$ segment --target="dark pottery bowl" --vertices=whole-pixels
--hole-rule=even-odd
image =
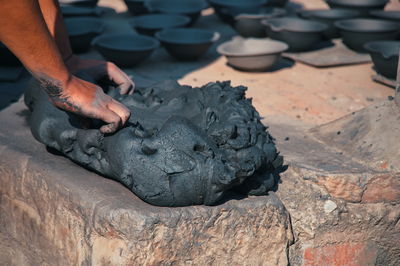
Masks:
[[[369,53],[371,57],[377,72],[390,79],[395,80],[397,75],[397,70],[399,58],[400,45],[400,41],[378,41],[374,42],[365,43],[364,47]]]
[[[385,6],[389,1],[390,0],[325,0],[326,3],[332,8],[351,9],[359,12],[361,16],[369,16],[369,11],[379,9],[383,9]]]
[[[130,24],[135,30],[141,34],[144,34],[149,36],[153,36],[157,32],[165,29],[174,28],[184,27],[188,26],[191,21],[189,17],[183,15],[161,14],[151,14],[149,15],[145,15],[139,16],[130,20]]]
[[[208,7],[208,3],[204,0],[150,0],[148,5],[150,10],[153,12],[157,12],[161,13],[170,14],[184,15],[190,17],[192,26],[199,18],[202,10],[206,9]]]
[[[322,23],[318,22],[295,18],[287,17],[280,18],[276,18],[267,20],[263,20],[261,23],[266,26],[267,33],[270,38],[282,41],[289,45],[289,50],[294,52],[305,51],[312,49],[314,45],[321,41],[323,38],[323,32],[328,29],[328,26]]]
[[[95,7],[97,5],[98,1],[99,0],[59,0],[60,4],[65,5],[70,5],[86,7]]]
[[[70,44],[71,42],[71,47],[74,52],[79,53],[85,52],[90,49],[91,43],[94,38],[103,32],[105,25],[101,20],[96,18],[90,17],[76,17],[74,18],[69,18],[65,19],[65,22],[69,36]]]
[[[147,5],[148,0],[124,0],[125,3],[129,11],[132,15],[142,15],[150,13],[149,9]]]
[[[287,4],[288,0],[269,0],[266,4],[266,6],[284,7]]]
[[[301,16],[311,20],[323,23],[327,25],[328,29],[324,31],[324,34],[327,39],[337,38],[340,37],[339,30],[335,27],[334,22],[341,20],[355,18],[359,16],[359,12],[353,10],[341,9],[329,9],[327,10],[305,10]]]
[[[119,66],[124,67],[131,67],[136,65],[142,62],[150,56],[155,49],[159,47],[159,42],[154,38],[146,36],[133,34],[105,34],[95,38],[92,43],[100,53],[103,57]]]
[[[233,22],[233,14],[248,13],[255,13],[266,4],[269,0],[209,0],[210,5],[214,8],[216,14],[222,21],[227,22]]]
[[[0,41],[0,65],[3,66],[20,66],[22,65],[18,58],[2,43]]]
[[[364,46],[367,42],[385,40],[394,40],[397,38],[400,31],[400,24],[393,22],[384,20],[370,19],[352,19],[348,20],[344,20],[335,22],[334,24],[340,31],[344,44],[349,47],[349,48],[359,52],[366,52]]]
[[[278,61],[281,57],[281,54],[288,49],[288,45],[282,42],[268,39],[255,39],[251,38],[247,39],[240,38],[236,38],[222,44],[216,49],[220,54],[226,56],[229,65],[237,69],[245,71],[265,71],[272,68]]]
[[[174,57],[179,60],[186,61],[192,61],[197,59],[207,52],[213,43],[219,39],[220,35],[216,32],[208,30],[197,29],[183,28],[174,28],[155,33],[157,38],[166,49],[170,55]]]
[[[101,16],[102,15],[102,11],[100,9],[94,8],[85,7],[73,6],[72,6],[65,5],[61,6],[61,11],[63,15],[65,18],[72,17],[81,17],[83,16],[88,17],[92,16],[93,17]]]
[[[268,37],[266,33],[265,28],[261,23],[262,20],[275,18],[280,17],[286,15],[286,11],[280,8],[266,7],[268,8],[263,8],[259,10],[259,12],[251,14],[239,14],[235,16],[235,22],[234,26],[237,32],[243,37],[252,37],[261,38]]]
[[[381,19],[389,20],[393,21],[400,22],[400,11],[390,11],[378,10],[374,10],[370,12],[370,15],[373,17]]]

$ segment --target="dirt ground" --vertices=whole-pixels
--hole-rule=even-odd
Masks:
[[[183,84],[198,86],[217,80],[232,80],[233,85],[244,85],[249,88],[247,96],[253,97],[253,102],[257,109],[265,118],[266,122],[300,124],[308,127],[325,123],[334,120],[347,114],[373,104],[394,94],[394,90],[390,88],[372,81],[371,77],[374,73],[371,63],[348,66],[325,68],[316,68],[299,63],[273,72],[257,73],[246,73],[235,70],[227,66],[225,58],[219,56],[217,60],[201,68],[190,71],[178,80]],[[290,2],[308,8],[328,8],[323,0],[298,0]],[[124,12],[126,8],[122,0],[101,0],[100,5],[113,7],[119,12]],[[400,9],[400,4],[396,1],[392,1],[386,9]]]

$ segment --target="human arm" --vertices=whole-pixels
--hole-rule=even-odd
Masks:
[[[60,108],[83,116],[100,119],[108,123],[99,129],[104,133],[110,133],[114,132],[128,120],[130,114],[128,109],[124,106],[105,94],[100,87],[88,82],[82,80],[72,75],[67,67],[53,38],[50,33],[44,20],[37,0],[20,0],[16,1],[0,0],[1,7],[0,12],[0,41],[4,43],[20,60],[24,65],[41,84],[43,88],[47,93],[53,104]]]
[[[46,24],[50,33],[55,41],[58,48],[68,69],[73,73],[83,72],[94,80],[97,81],[103,79],[108,80],[115,84],[120,93],[123,94],[132,93],[134,89],[134,84],[130,77],[114,64],[113,63],[99,60],[87,59],[83,59],[75,55],[72,51],[67,30],[63,19],[58,0],[39,0],[39,4]]]

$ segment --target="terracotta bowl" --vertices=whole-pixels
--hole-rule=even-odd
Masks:
[[[369,15],[369,11],[379,9],[383,9],[385,6],[389,1],[390,0],[325,0],[326,3],[332,8],[337,8],[348,9],[358,11],[361,15],[362,16],[367,16]]]
[[[179,60],[186,61],[192,61],[197,59],[206,53],[213,43],[219,40],[220,34],[216,32],[208,30],[197,29],[183,28],[177,28],[175,29],[169,29],[156,33],[157,38],[166,49],[170,55],[174,57]]]
[[[274,18],[279,17],[286,15],[286,10],[279,8],[268,7],[266,8],[261,8],[258,12],[250,14],[243,14],[243,13],[235,15],[235,22],[234,26],[237,32],[243,37],[248,37],[263,38],[268,37],[266,33],[265,28],[261,23],[262,20]]]
[[[0,65],[3,66],[20,66],[22,65],[18,58],[2,43],[0,41]]]
[[[265,71],[272,68],[278,61],[281,57],[281,54],[288,49],[288,45],[282,42],[268,39],[255,39],[251,38],[247,39],[240,38],[236,38],[222,44],[217,49],[220,54],[226,56],[229,65],[237,69],[244,71]]]
[[[364,48],[364,46],[367,42],[385,40],[394,40],[398,37],[400,30],[400,24],[393,22],[384,20],[370,19],[351,19],[349,20],[344,20],[335,22],[334,24],[340,31],[344,44],[348,46],[349,48],[359,52],[367,52]]]
[[[392,79],[396,79],[400,48],[400,41],[378,41],[374,42],[370,42],[364,45],[364,47],[369,53],[371,57],[377,72],[388,78]]]
[[[172,14],[183,15],[190,17],[191,21],[191,26],[199,19],[202,10],[206,9],[208,7],[208,3],[204,0],[167,0],[169,1],[163,0],[150,0],[148,5],[151,11],[156,12],[168,14]]]
[[[77,17],[75,18],[69,18],[65,19],[65,23],[68,31],[72,49],[74,52],[79,53],[86,52],[90,48],[92,40],[97,36],[102,33],[106,25],[99,19],[91,17]]]
[[[214,8],[216,14],[222,21],[227,22],[233,22],[233,13],[239,14],[240,13],[255,13],[266,4],[269,0],[209,0],[210,5]],[[232,20],[228,21],[230,17]]]
[[[102,13],[100,9],[86,7],[72,6],[67,5],[63,5],[62,7],[61,5],[61,11],[64,17],[64,18],[73,17],[83,17],[81,16],[88,17],[97,17],[102,15]]]
[[[148,7],[147,4],[148,1],[146,0],[124,0],[125,3],[129,11],[132,15],[142,15],[147,14],[150,12]]]
[[[159,42],[154,38],[146,36],[133,34],[105,34],[95,38],[92,43],[94,47],[98,50],[103,57],[119,66],[124,67],[133,67],[147,59],[152,53],[155,49],[159,47]]]
[[[285,42],[289,45],[289,50],[295,52],[306,51],[312,49],[314,45],[321,41],[323,38],[323,32],[327,30],[328,26],[323,23],[301,19],[289,17],[283,17],[281,18],[276,18],[262,21],[262,24],[266,26],[266,30],[269,37],[273,39]]]
[[[66,5],[70,5],[86,7],[95,7],[97,4],[99,0],[59,0],[60,4]]]
[[[136,17],[129,21],[130,25],[138,32],[145,35],[152,36],[157,32],[166,29],[172,28],[185,27],[189,25],[192,20],[188,17],[183,15],[163,14],[151,14],[149,15],[144,15]]]
[[[400,22],[400,11],[390,11],[378,10],[374,10],[370,12],[370,15],[375,18]]]
[[[340,37],[339,30],[334,26],[334,22],[341,20],[354,18],[359,17],[360,13],[356,11],[352,10],[342,9],[329,9],[327,10],[304,10],[301,14],[301,16],[311,20],[323,23],[327,25],[328,29],[324,31],[324,36],[328,39],[336,38]]]

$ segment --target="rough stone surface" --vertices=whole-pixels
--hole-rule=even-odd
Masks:
[[[284,137],[289,137],[289,141],[284,141],[282,137],[277,139],[278,147],[289,166],[287,171],[281,175],[282,182],[279,186],[277,194],[289,211],[296,242],[290,247],[290,261],[292,265],[397,265],[400,260],[400,229],[399,175],[393,172],[377,167],[368,160],[364,161],[341,150],[339,146],[329,143],[322,142],[315,135],[316,129],[309,131],[303,131],[280,125],[271,125],[272,134],[279,137],[279,132],[285,132]]]
[[[3,258],[3,261],[14,262],[18,265],[115,265],[168,265],[172,264],[229,265],[287,265],[288,259],[287,248],[292,241],[292,236],[289,216],[285,208],[275,194],[238,200],[233,198],[225,203],[215,207],[198,206],[175,208],[165,208],[152,206],[139,199],[127,189],[117,182],[104,178],[75,165],[66,158],[48,153],[42,145],[33,139],[25,123],[26,109],[22,103],[17,103],[0,113],[0,184],[0,214],[1,236],[6,234],[20,246],[19,251],[24,254],[11,258]],[[37,260],[25,263],[33,255]],[[25,253],[24,250],[33,250],[33,254]],[[4,251],[13,257],[15,252]]]

